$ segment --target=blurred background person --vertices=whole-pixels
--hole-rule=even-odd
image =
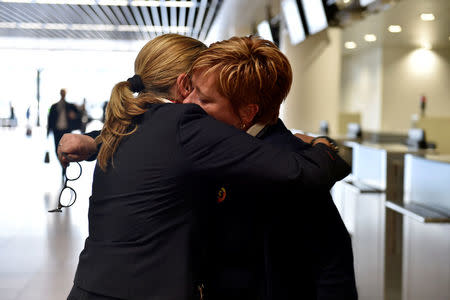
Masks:
[[[10,119],[11,121],[15,121],[16,119],[16,117],[14,107],[10,101],[9,105],[10,103]]]
[[[103,124],[105,122],[106,110],[108,103],[108,101],[105,101],[102,106],[102,112],[103,112],[101,120]]]
[[[86,102],[87,104],[86,98],[83,98],[83,102],[82,105],[79,106],[80,115],[81,119],[80,128],[81,133],[85,133],[86,131],[87,124],[93,120],[93,118],[91,118],[88,112],[86,106]]]
[[[66,89],[60,89],[60,95],[61,97],[59,101],[51,106],[48,116],[47,131],[47,138],[52,130],[53,133],[55,150],[56,152],[58,145],[60,138],[66,133],[69,133],[77,129],[81,129],[81,114],[78,108],[74,104],[66,102]]]

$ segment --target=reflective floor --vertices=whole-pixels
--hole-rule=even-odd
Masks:
[[[50,213],[46,211],[55,207],[61,186],[61,169],[56,159],[51,135],[47,140],[44,128],[33,128],[32,137],[26,137],[24,127],[14,129],[0,128],[0,300],[7,300],[66,299],[71,288],[78,258],[87,234],[87,218],[88,198],[90,194],[94,162],[82,162],[83,172],[81,178],[70,184],[77,191],[78,199],[74,206],[60,213]],[[50,164],[44,163],[45,150],[50,150]]]

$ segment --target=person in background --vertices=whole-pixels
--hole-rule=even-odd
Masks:
[[[12,120],[16,120],[16,117],[14,107],[12,104],[12,102],[9,102],[10,110],[10,115],[9,119]]]
[[[108,101],[105,101],[102,106],[102,115],[101,122],[104,123],[105,121],[106,112],[106,108],[108,104]]]
[[[288,151],[282,151],[270,145],[265,145],[233,127],[213,119],[195,104],[175,105],[170,100],[178,101],[189,95],[190,89],[186,75],[192,63],[204,48],[203,43],[184,36],[170,34],[157,37],[146,44],[135,59],[135,76],[114,86],[106,113],[106,121],[99,138],[102,144],[98,155],[89,206],[89,236],[80,257],[73,288],[68,299],[149,299],[174,300],[193,299],[195,290],[194,280],[197,276],[198,262],[196,258],[202,245],[196,234],[198,230],[197,207],[209,200],[208,186],[212,187],[221,182],[279,183],[319,186],[331,186],[342,174],[336,169],[338,157],[322,142],[298,154]],[[61,141],[60,150],[65,151],[65,141]]]
[[[90,118],[86,108],[86,98],[83,98],[83,102],[81,106],[79,108],[80,115],[81,117],[81,121],[80,132],[84,134],[86,131],[86,127],[89,122],[92,121],[92,118]]]
[[[55,147],[55,151],[57,151],[59,141],[64,134],[72,132],[74,130],[81,128],[81,116],[80,112],[77,107],[73,104],[66,101],[66,89],[60,89],[60,100],[52,105],[49,110],[47,126],[47,138],[51,131],[53,134]]]
[[[31,106],[28,106],[27,111],[26,109],[26,113],[27,125],[29,125],[30,118],[31,114]]]

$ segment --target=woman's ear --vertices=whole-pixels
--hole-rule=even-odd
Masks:
[[[245,127],[246,128],[251,127],[249,126],[253,125],[253,121],[255,117],[259,110],[259,106],[256,104],[247,104],[240,108],[239,109],[239,114],[241,121]]]
[[[177,78],[177,92],[181,97],[183,101],[191,92],[192,91],[190,78],[189,77],[186,73],[181,73]]]

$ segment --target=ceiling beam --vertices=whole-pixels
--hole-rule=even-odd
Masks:
[[[196,18],[195,25],[194,29],[192,33],[192,37],[198,39],[199,33],[203,23],[203,20],[208,3],[208,1],[206,0],[201,0],[199,10]]]
[[[134,6],[131,6],[131,12],[133,17],[136,21],[140,28],[145,28],[147,25],[144,21],[138,8]],[[141,33],[143,37],[143,39],[148,40],[152,38],[148,31],[144,30],[142,30]]]
[[[189,8],[189,12],[187,26],[189,28],[188,35],[191,36],[192,36],[193,29],[194,25],[195,18],[195,14],[197,7],[197,0],[193,0],[192,3],[193,1],[195,5]]]
[[[94,23],[93,21],[87,13],[78,5],[70,5],[70,6],[79,16],[83,22],[83,23],[90,24]],[[87,32],[83,33],[91,37],[92,38],[98,38],[102,39],[106,38],[99,32]]]
[[[140,10],[143,16],[145,25],[148,26],[153,26],[153,23],[150,17],[150,15],[147,7],[139,7]],[[152,40],[155,36],[155,32],[151,31],[150,33],[150,37]]]
[[[163,32],[166,33],[170,33],[170,28],[168,16],[167,7],[165,6],[161,6],[160,9],[162,24],[163,28]],[[161,2],[166,2],[163,0],[161,0]]]
[[[177,8],[175,6],[171,6],[173,7],[170,7],[170,26],[173,27],[177,27]],[[178,2],[175,0],[171,0],[171,2]]]
[[[151,7],[151,13],[153,21],[154,26],[158,28],[162,28],[158,10],[156,7]],[[157,35],[162,34],[163,32],[162,30],[158,30],[157,33]]]
[[[148,40],[163,33],[174,33],[183,34],[197,38],[204,38],[208,33],[213,19],[222,0],[155,0],[151,1],[131,0],[0,0],[0,35],[7,36],[28,36],[57,38],[86,39],[105,39]]]
[[[0,2],[10,3],[41,4],[71,5],[89,5],[112,6],[131,6],[154,7],[190,7],[193,5],[192,1],[178,1],[164,0],[160,1],[156,0],[0,0]]]
[[[20,11],[20,13],[16,7],[8,5],[2,5],[2,9],[0,9],[0,13],[4,16],[5,20],[16,20],[20,22],[18,23],[33,23],[28,19],[26,19],[30,16],[32,16],[36,19],[33,20],[40,20],[42,23],[42,17],[35,14],[34,11],[29,11],[27,7],[21,7]],[[37,31],[33,36],[38,38],[42,36],[43,35],[45,35],[45,37],[56,38],[57,36],[55,33],[51,32],[45,32],[41,30],[42,31]],[[28,28],[24,28],[21,26],[17,26],[17,28],[25,30],[29,29]],[[26,18],[23,13],[23,12],[26,12]],[[13,15],[15,19],[11,18]]]
[[[204,24],[203,24],[201,32],[199,36],[199,40],[205,40],[213,19],[215,13],[218,5],[219,4],[219,0],[212,0],[209,8],[207,16],[206,16]]]
[[[180,12],[178,22],[178,26],[186,26],[186,7],[182,7],[178,9],[180,10]],[[187,33],[183,33],[181,34],[185,34]]]

